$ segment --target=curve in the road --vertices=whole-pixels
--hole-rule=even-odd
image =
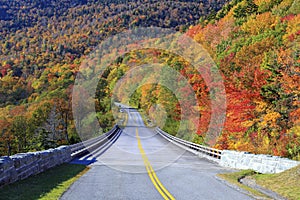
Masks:
[[[101,155],[91,153],[87,158],[95,161],[90,165],[91,169],[69,188],[60,199],[64,200],[69,199],[75,200],[80,199],[131,199],[135,199],[139,200],[144,199],[207,199],[211,200],[216,199],[244,200],[253,199],[240,191],[228,186],[216,178],[216,174],[231,171],[205,159],[202,159],[188,152],[169,142],[156,133],[155,130],[145,127],[142,119],[138,112],[128,112],[128,126],[123,129],[122,133],[114,144]]]

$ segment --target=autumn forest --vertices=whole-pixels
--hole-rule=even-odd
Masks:
[[[224,126],[213,147],[220,149],[227,149],[275,155],[300,160],[300,1],[288,0],[224,0],[134,1],[112,0],[107,1],[87,0],[48,0],[42,1],[0,0],[0,155],[10,155],[21,152],[34,151],[56,147],[65,144],[73,144],[85,138],[77,134],[72,111],[72,92],[74,83],[80,67],[87,56],[93,52],[102,41],[124,31],[138,27],[156,27],[172,29],[191,38],[202,46],[213,59],[222,77],[225,86],[227,106]],[[157,84],[145,85],[137,89],[130,98],[130,104],[144,112],[150,119],[156,104],[162,105],[167,119],[161,128],[173,135],[200,144],[208,145],[205,139],[211,113],[210,92],[202,78],[184,58],[159,49],[139,49],[125,54],[117,59],[112,61],[99,80],[94,101],[96,106],[97,118],[104,132],[109,130],[116,122],[113,115],[114,108],[110,101],[116,84],[132,67],[154,62],[168,65],[187,79],[196,96],[198,106],[180,105],[175,95],[165,87]],[[194,132],[178,132],[182,109],[199,114],[199,120],[186,121],[186,127],[198,127]],[[89,137],[99,135],[99,131],[91,130]],[[184,96],[187,92],[184,87],[177,91]],[[87,119],[86,126],[90,126]]]

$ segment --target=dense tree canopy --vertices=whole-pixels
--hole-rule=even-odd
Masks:
[[[138,1],[111,0],[107,1],[87,0],[48,0],[44,1],[0,0],[0,107],[0,118],[1,122],[0,133],[0,154],[9,154],[33,150],[37,150],[75,142],[79,140],[75,130],[72,113],[71,93],[75,77],[82,61],[101,41],[114,34],[139,26],[154,26],[170,28],[182,31],[186,30],[190,25],[196,24],[200,17],[205,15],[213,10],[219,10],[226,1],[194,1],[186,0],[161,2],[152,0]],[[109,91],[107,87],[112,86],[113,75],[101,79],[96,101],[99,122],[105,130],[109,129],[114,123],[110,108]],[[111,73],[108,68],[107,73]],[[82,112],[86,108],[82,107]],[[85,123],[89,121],[85,118]]]
[[[75,77],[83,60],[102,41],[110,36],[138,26],[155,26],[177,30],[191,37],[205,48],[217,65],[225,83],[227,102],[226,119],[224,127],[214,147],[221,149],[230,149],[283,156],[300,160],[300,31],[299,27],[300,13],[298,1],[288,0],[244,0],[222,1],[215,0],[201,1],[132,1],[112,0],[108,1],[84,0],[9,1],[1,0],[0,5],[0,130],[0,151],[2,155],[31,150],[38,150],[75,142],[79,140],[75,130],[73,119],[79,116],[72,116],[71,95]],[[153,120],[157,117],[164,118],[163,129],[182,138],[199,143],[205,143],[205,137],[211,114],[211,105],[210,92],[202,77],[185,59],[161,50],[143,49],[127,53],[112,62],[99,79],[95,100],[97,115],[101,127],[107,130],[115,123],[111,106],[111,95],[116,84],[122,77],[124,82],[140,80],[144,77],[123,77],[133,67],[149,63],[166,64],[185,77],[195,94],[199,106],[194,107],[187,101],[185,105],[181,105],[174,92],[158,84],[147,84],[134,91],[130,98],[130,103],[146,112]],[[199,114],[200,120],[182,121],[180,117],[184,109]],[[183,97],[189,95],[188,87],[182,87],[175,92]],[[187,128],[185,132],[177,132],[180,121]],[[78,119],[88,126],[90,119]],[[118,91],[122,96],[129,88]],[[81,90],[78,95],[83,95],[87,91]],[[88,74],[93,74],[92,69],[87,69]],[[81,106],[82,113],[87,108]],[[199,127],[192,133],[193,127]],[[97,134],[94,129],[89,132]],[[74,95],[73,99],[79,98]]]

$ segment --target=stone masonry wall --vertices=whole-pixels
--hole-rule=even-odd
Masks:
[[[67,146],[62,146],[57,148],[36,152],[21,153],[12,156],[8,156],[0,157],[0,186],[2,186],[20,180],[24,179],[28,177],[42,172],[48,169],[61,164],[67,162],[71,161],[71,149]]]
[[[266,155],[260,154],[261,155],[252,154],[245,152],[239,152],[235,151],[223,150],[220,162],[219,163],[221,166],[239,169],[251,169],[260,173],[272,174],[273,173],[279,173],[286,170],[296,166],[300,164],[300,162],[288,159],[275,156]]]

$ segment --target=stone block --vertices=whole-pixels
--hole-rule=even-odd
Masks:
[[[63,163],[71,161],[72,157],[71,156],[71,147],[67,146],[61,146],[55,149],[50,149],[43,151],[36,152],[20,153],[9,157],[5,156],[0,158],[0,186],[14,182],[42,172],[50,168],[58,165]]]

